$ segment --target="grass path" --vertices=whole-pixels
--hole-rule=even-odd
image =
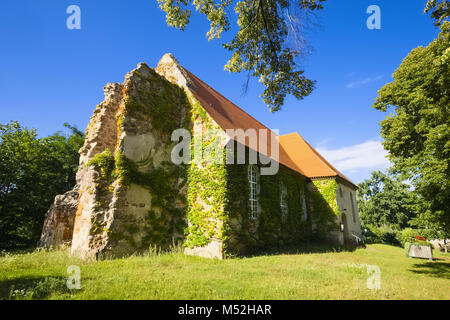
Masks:
[[[188,256],[178,253],[131,257],[122,259],[87,262],[69,256],[66,251],[37,252],[17,254],[4,254],[0,259],[0,299],[29,299],[33,298],[50,299],[450,299],[450,254],[445,255],[435,251],[438,260],[431,262],[426,260],[406,258],[403,248],[377,244],[353,251],[269,255],[220,261]],[[71,265],[78,265],[81,269],[81,290],[71,292],[66,289],[67,269]],[[379,266],[381,273],[381,290],[369,290],[365,284],[369,276],[363,264]]]

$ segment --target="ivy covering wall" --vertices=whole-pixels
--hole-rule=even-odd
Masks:
[[[231,256],[246,252],[266,250],[272,248],[287,246],[293,246],[313,240],[325,240],[331,230],[337,230],[336,218],[339,214],[336,198],[337,184],[335,180],[307,181],[305,177],[281,164],[277,175],[260,175],[259,180],[259,216],[257,220],[251,219],[249,199],[248,165],[240,165],[236,164],[227,166],[227,182],[224,221],[224,253]],[[288,214],[284,220],[281,211],[281,187],[282,183],[286,187]],[[306,207],[305,214],[302,200],[305,196]],[[248,159],[248,148],[246,148],[246,159]]]
[[[309,197],[305,183],[305,178],[299,174],[281,165],[276,175],[259,175],[259,191],[258,200],[260,209],[257,219],[251,219],[249,200],[248,165],[241,165],[235,164],[227,166],[227,188],[225,213],[224,249],[225,255],[234,255],[246,252],[258,251],[270,248],[299,244],[307,240],[310,235],[310,214],[303,213],[302,196]],[[284,220],[281,213],[281,183],[286,185],[288,213]]]
[[[202,246],[208,244],[212,240],[222,241],[224,236],[223,232],[224,210],[224,206],[226,199],[227,183],[227,173],[224,158],[225,154],[215,154],[215,148],[220,142],[218,134],[221,130],[196,99],[188,91],[188,96],[191,107],[191,131],[193,135],[191,142],[191,157],[192,161],[188,170],[187,209],[187,213],[188,227],[186,231],[186,239],[184,245],[190,248]],[[197,161],[194,153],[199,151],[204,155],[210,154],[209,158],[203,156]],[[221,157],[222,164],[212,160],[213,157]],[[195,132],[194,126],[199,127],[199,132]]]
[[[335,179],[331,179],[329,180],[317,180],[313,181],[311,196],[312,196],[312,204],[311,206],[314,213],[312,221],[313,227],[313,231],[312,235],[314,239],[321,240],[326,239],[330,231],[339,229],[335,221],[340,214],[337,202],[337,193],[338,185]]]

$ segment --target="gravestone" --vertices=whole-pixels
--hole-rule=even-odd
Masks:
[[[430,246],[426,246],[422,245],[411,244],[409,248],[408,255],[409,257],[416,258],[422,258],[426,259],[433,260],[432,253],[432,249]]]

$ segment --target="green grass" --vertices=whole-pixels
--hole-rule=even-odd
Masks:
[[[46,251],[23,253],[3,253],[0,259],[0,299],[218,299],[450,299],[450,254],[434,252],[438,260],[431,262],[427,260],[407,258],[403,248],[378,244],[353,251],[334,251],[316,250],[309,253],[279,254],[230,259],[221,261],[183,255],[177,252],[164,254],[149,254],[145,256],[134,256],[122,259],[87,262],[69,256],[67,251]],[[381,271],[381,290],[371,290],[366,285],[368,275],[365,268],[351,267],[355,265],[365,264],[378,266]],[[81,269],[81,290],[69,291],[65,285],[67,277],[66,269],[71,265],[78,265]]]

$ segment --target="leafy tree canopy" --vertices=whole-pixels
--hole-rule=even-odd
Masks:
[[[384,148],[389,151],[389,157],[394,165],[393,169],[405,178],[410,180],[418,193],[425,201],[426,207],[422,208],[422,213],[428,212],[428,216],[439,217],[440,226],[449,232],[450,202],[450,128],[449,124],[450,92],[450,22],[446,21],[442,23],[439,37],[426,47],[419,47],[411,51],[393,75],[394,81],[385,85],[379,91],[373,107],[386,112],[388,108],[393,107],[394,111],[380,123],[381,127],[381,134],[384,139]]]
[[[67,124],[66,125],[73,133],[67,137],[59,133],[43,138],[38,138],[35,129],[22,128],[18,122],[14,121],[5,125],[0,124],[0,247],[35,244],[40,235],[45,214],[56,195],[63,193],[72,188],[75,183],[75,175],[78,164],[78,151],[84,140],[84,134]]]
[[[322,3],[326,0],[300,0],[296,1],[276,0],[245,0],[234,3],[230,0],[158,0],[161,9],[166,12],[166,21],[168,25],[183,30],[188,25],[191,14],[190,5],[195,7],[197,11],[206,16],[210,23],[210,29],[207,34],[209,39],[219,38],[223,32],[230,30],[230,9],[234,4],[234,10],[237,16],[238,30],[233,39],[222,46],[232,52],[232,56],[224,68],[231,72],[247,71],[249,75],[257,78],[266,87],[261,96],[272,112],[279,110],[283,104],[286,95],[291,94],[297,98],[302,99],[311,93],[314,87],[314,81],[309,80],[303,75],[304,71],[296,64],[295,58],[305,52],[302,28],[310,13],[323,8]]]
[[[358,184],[357,199],[361,222],[365,225],[369,225],[377,227],[388,226],[397,229],[408,227],[408,221],[415,217],[415,212],[416,200],[408,185],[399,180],[398,176],[390,176],[380,171],[373,171],[370,179],[368,179]]]
[[[440,25],[446,20],[447,20],[450,15],[450,4],[449,0],[429,0],[427,3],[425,10],[425,14],[431,12],[431,16],[435,21],[435,25],[439,26]]]

